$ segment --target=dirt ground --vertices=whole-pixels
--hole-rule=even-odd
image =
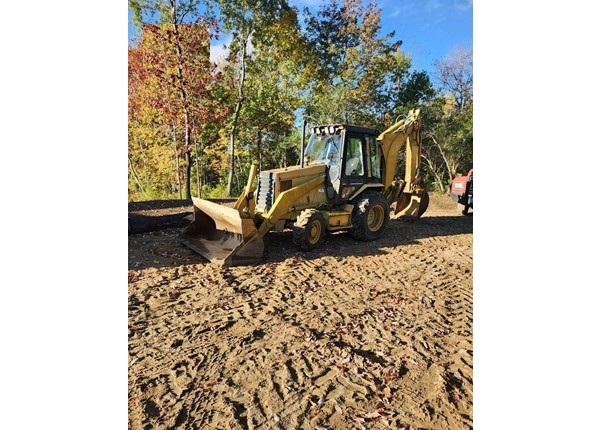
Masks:
[[[417,221],[391,219],[384,237],[374,242],[360,243],[343,233],[329,234],[320,248],[309,253],[296,250],[290,232],[271,233],[264,238],[266,253],[263,264],[227,268],[207,261],[175,240],[192,209],[186,202],[129,203],[129,389],[129,429],[467,429],[473,429],[473,215],[463,216],[449,197],[432,195],[428,211]]]

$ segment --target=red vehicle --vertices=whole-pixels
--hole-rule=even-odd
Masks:
[[[469,209],[473,209],[473,169],[471,169],[466,176],[460,176],[455,178],[452,182],[450,192],[451,198],[459,204],[464,206],[462,213],[467,216]]]

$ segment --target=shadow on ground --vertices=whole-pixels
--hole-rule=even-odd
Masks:
[[[447,216],[424,216],[417,220],[403,219],[391,219],[382,238],[369,242],[362,242],[355,239],[346,232],[338,232],[327,235],[317,249],[307,252],[300,250],[292,241],[292,233],[289,229],[282,232],[270,232],[264,238],[265,251],[261,260],[253,265],[281,262],[294,256],[306,260],[328,257],[342,258],[352,256],[383,255],[397,247],[418,243],[421,239],[473,233],[473,216],[449,215]],[[160,224],[170,226],[165,229],[134,235],[129,234],[129,270],[138,270],[148,268],[175,267],[188,264],[211,264],[207,259],[178,242],[178,235],[183,227],[189,223],[188,217],[191,213],[160,216],[161,220],[151,219],[146,223],[137,225],[139,230]]]

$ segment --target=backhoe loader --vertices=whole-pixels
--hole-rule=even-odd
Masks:
[[[420,217],[428,207],[429,197],[421,182],[421,124],[420,109],[412,110],[383,132],[370,128],[346,124],[337,124],[314,126],[299,165],[259,172],[256,189],[253,184],[257,175],[257,167],[252,164],[245,190],[238,198],[232,207],[193,197],[194,219],[180,234],[179,241],[209,260],[227,266],[250,264],[261,261],[264,253],[263,237],[269,232],[292,229],[293,241],[300,249],[308,251],[319,245],[327,232],[346,231],[357,240],[368,241],[377,239],[383,235],[392,210],[395,216]],[[405,178],[396,178],[395,173],[401,148],[405,144]]]

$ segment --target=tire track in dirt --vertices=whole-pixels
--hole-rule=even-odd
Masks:
[[[385,239],[363,245],[340,235],[327,238],[325,245],[340,250],[333,256],[328,248],[310,253],[295,252],[286,246],[287,237],[274,238],[270,252],[275,258],[261,265],[226,268],[194,259],[174,245],[163,251],[167,238],[163,235],[143,239],[152,260],[162,254],[175,263],[165,267],[144,267],[129,272],[129,428],[226,429],[383,428],[472,429],[472,233],[441,236],[419,233],[438,226],[445,231],[450,225],[437,217],[425,224],[394,223]],[[468,220],[454,219],[460,225]]]

